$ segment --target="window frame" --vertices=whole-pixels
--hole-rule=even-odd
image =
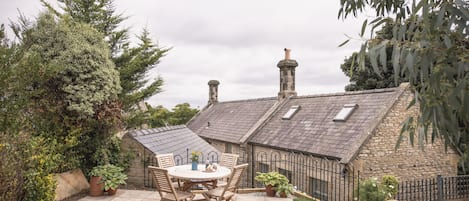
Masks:
[[[300,110],[301,106],[297,105],[292,105],[288,111],[282,116],[282,120],[289,120]]]
[[[358,108],[358,104],[345,104],[342,108],[336,115],[333,119],[334,122],[343,122],[347,121],[354,111]]]
[[[327,181],[313,177],[308,177],[311,179],[309,179],[311,195],[316,198],[318,198],[322,201],[327,201],[328,199],[328,191],[329,193],[328,185],[328,181]],[[315,188],[318,187],[320,188]]]

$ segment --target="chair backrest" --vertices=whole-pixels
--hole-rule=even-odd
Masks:
[[[157,161],[158,165],[158,167],[162,168],[166,168],[175,166],[174,157],[172,153],[168,154],[160,154],[156,156]]]
[[[228,181],[227,185],[226,185],[222,194],[222,198],[226,191],[231,191],[229,192],[237,193],[234,191],[236,191],[238,187],[242,177],[243,172],[247,169],[248,165],[248,163],[246,163],[244,164],[238,165],[233,167],[232,172]]]
[[[172,184],[171,178],[168,174],[168,170],[166,169],[153,166],[148,166],[148,169],[152,172],[154,180],[156,184],[156,186],[160,195],[160,198],[164,196],[163,192],[164,193],[170,194],[174,196],[175,200],[178,200],[177,194]]]
[[[219,163],[219,165],[224,166],[230,168],[232,168],[237,165],[237,161],[239,156],[235,154],[223,153],[221,155],[221,159]]]

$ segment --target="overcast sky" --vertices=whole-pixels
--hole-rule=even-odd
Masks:
[[[343,47],[337,46],[346,39],[345,34],[357,38],[361,25],[362,19],[348,19],[344,21],[336,18],[339,8],[339,0],[325,0],[321,1],[301,0],[290,1],[282,0],[238,0],[234,1],[220,0],[203,0],[191,1],[169,0],[116,0],[115,4],[118,12],[130,17],[122,25],[131,28],[132,35],[139,34],[144,27],[148,28],[154,41],[165,47],[172,47],[172,49],[151,74],[150,77],[161,76],[165,82],[162,93],[158,94],[147,100],[152,106],[161,105],[170,108],[179,103],[188,102],[194,107],[204,108],[208,99],[208,81],[213,79],[220,80],[219,100],[224,101],[268,97],[275,97],[279,90],[279,71],[276,65],[284,56],[283,47],[292,49],[291,56],[300,64],[296,69],[296,89],[299,96],[342,91],[349,80],[339,68],[345,57],[350,56],[353,51],[357,51],[361,42],[356,40]],[[0,0],[0,23],[8,24],[9,19],[16,20],[18,15],[17,8],[28,17],[34,18],[42,8],[39,0]]]

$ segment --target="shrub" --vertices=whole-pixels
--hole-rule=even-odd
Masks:
[[[388,194],[389,192],[388,198],[391,198],[398,194],[398,183],[399,185],[397,178],[393,176],[389,175],[386,175],[382,177],[382,185],[384,189]]]
[[[257,172],[257,177],[256,175],[255,180],[261,182],[265,185],[277,186],[283,183],[287,183],[289,182],[287,177],[277,172],[273,172],[263,173]]]
[[[126,184],[125,179],[126,181],[127,177],[123,172],[124,169],[114,165],[109,164],[105,165],[97,166],[89,173],[93,176],[99,176],[103,177],[101,179],[104,183],[104,190],[115,189],[117,189],[118,186],[122,184]]]
[[[280,194],[280,193],[284,192],[287,196],[293,193],[294,192],[294,188],[293,188],[292,184],[288,183],[283,183],[279,184],[279,185],[275,187],[276,192]]]
[[[382,177],[381,181],[380,181],[376,178],[367,179],[359,184],[359,200],[364,201],[385,201],[393,198],[397,193],[398,189],[397,190],[398,181],[394,176],[390,176],[388,175]]]

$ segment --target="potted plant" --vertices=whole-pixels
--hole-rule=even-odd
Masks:
[[[102,176],[104,171],[103,168],[103,166],[97,166],[93,168],[90,173],[91,176],[90,181],[90,188],[89,195],[92,196],[99,196],[103,195],[104,183],[102,180]]]
[[[94,196],[98,196],[103,194],[103,190],[109,193],[107,194],[110,195],[114,195],[117,191],[118,186],[124,184],[126,184],[125,179],[126,181],[127,177],[123,172],[123,168],[114,165],[109,164],[98,166],[92,169],[91,175],[100,177],[100,188],[99,193],[94,194]],[[90,196],[92,191],[90,186]],[[99,191],[97,190],[92,190],[95,191]]]
[[[279,185],[275,187],[276,192],[278,193],[280,197],[285,198],[289,195],[293,193],[294,190],[292,184],[286,183],[283,183],[279,184]]]
[[[257,177],[256,175],[255,180],[261,182],[265,185],[266,189],[266,192],[267,196],[272,197],[274,197],[276,193],[275,188],[279,185],[283,183],[287,183],[289,182],[287,178],[283,175],[277,172],[273,172],[263,173],[257,172]]]
[[[200,155],[201,157],[201,152],[197,151],[192,151],[191,154],[191,158],[190,158],[192,162],[192,170],[197,170],[197,168]]]

